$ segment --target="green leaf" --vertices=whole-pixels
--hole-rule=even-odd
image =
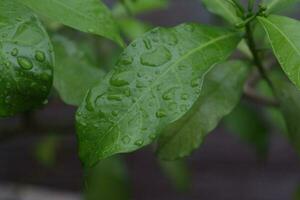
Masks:
[[[102,36],[110,39],[116,42],[122,46],[124,45],[123,41],[119,34],[118,26],[114,20],[110,11],[106,6],[106,5],[99,0],[59,0],[17,0],[21,3],[27,6],[36,12],[49,18],[81,31],[90,33]]]
[[[126,36],[131,40],[133,40],[140,36],[146,32],[151,29],[151,26],[136,19],[132,18],[125,18],[118,20],[118,21],[120,28],[124,34]]]
[[[234,3],[230,3],[230,0],[202,0],[203,3],[209,11],[213,13],[222,17],[230,23],[233,24],[237,24],[242,22],[243,21],[237,14],[237,8],[232,4]]]
[[[263,0],[263,2],[267,7],[267,11],[268,13],[272,13],[280,11],[286,8],[287,7],[292,5],[298,2],[300,2],[299,0]]]
[[[255,148],[257,154],[260,158],[265,159],[267,155],[268,151],[268,145],[269,141],[268,130],[264,123],[260,113],[256,111],[250,106],[244,103],[238,105],[233,112],[224,119],[225,124],[232,134],[233,133],[239,137],[245,142],[249,144]]]
[[[286,17],[272,15],[267,18],[262,17],[258,17],[259,22],[264,28],[267,34],[273,50],[281,66],[287,75],[293,83],[300,87],[300,23],[293,19]]]
[[[278,99],[279,97],[281,110],[285,119],[286,124],[288,131],[288,136],[290,141],[294,147],[298,154],[300,154],[300,126],[299,122],[300,116],[300,90],[297,88],[292,84],[287,81],[277,79],[279,80],[273,81],[275,83]]]
[[[118,157],[108,159],[104,160],[98,164],[94,167],[89,169],[85,172],[85,184],[86,182],[85,199],[88,200],[127,200],[131,199],[130,196],[130,185],[126,167],[125,163],[122,159]]]
[[[191,174],[188,166],[186,161],[184,160],[169,161],[165,161],[159,160],[159,163],[164,173],[169,180],[170,180],[173,187],[179,191],[183,191],[185,192],[189,190],[191,186]]]
[[[116,4],[113,9],[113,14],[116,16],[126,16],[128,11],[132,14],[135,15],[151,11],[159,9],[163,9],[167,8],[168,4],[169,4],[169,0],[120,0],[124,2],[122,4],[121,2]]]
[[[105,75],[104,71],[97,67],[97,63],[89,57],[92,57],[90,52],[84,51],[80,44],[76,44],[72,41],[62,36],[57,35],[52,38],[56,56],[56,65],[54,68],[54,85],[61,97],[65,103],[77,106],[81,103],[85,95],[89,89],[101,81]],[[89,45],[90,49],[92,47]]]
[[[35,15],[34,15],[27,9],[13,0],[1,0],[0,3],[0,85],[0,117],[4,117],[11,116],[15,114],[30,110],[43,104],[47,98],[52,85],[52,79],[53,75],[52,68],[54,61],[53,51],[48,36],[43,27]]]
[[[239,61],[230,61],[219,65],[209,72],[204,81],[203,89],[199,98],[190,111],[181,119],[167,128],[162,134],[159,139],[159,143],[157,151],[159,158],[166,160],[174,160],[188,155],[202,144],[206,135],[215,128],[221,119],[221,118],[230,113],[238,102],[242,93],[245,79],[248,73],[249,65],[246,63]]]
[[[117,153],[131,152],[152,142],[166,125],[177,120],[189,110],[200,94],[203,76],[217,63],[223,61],[232,53],[240,39],[240,33],[225,29],[195,24],[185,24],[172,28],[155,28],[133,42],[121,55],[115,67],[98,86],[90,90],[83,103],[77,113],[77,131],[79,142],[79,149],[80,157],[85,165],[90,166],[102,159]]]

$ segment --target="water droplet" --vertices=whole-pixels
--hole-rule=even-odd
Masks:
[[[144,141],[140,139],[140,140],[135,141],[135,143],[134,144],[138,146],[142,146],[144,142]]]
[[[181,99],[183,100],[187,100],[188,98],[188,94],[185,93],[181,95]]]
[[[112,100],[121,101],[122,99],[123,98],[119,95],[108,95],[107,98],[108,100]]]
[[[147,38],[143,40],[144,44],[146,49],[151,49],[152,47],[151,41]]]
[[[133,63],[133,57],[126,55],[122,55],[120,59],[118,60],[117,65],[129,65]]]
[[[122,138],[122,142],[125,144],[129,144],[129,143],[131,140],[129,136],[125,136]]]
[[[172,56],[169,50],[166,48],[162,46],[160,46],[151,52],[142,54],[141,59],[140,57],[141,63],[142,65],[154,67],[160,66],[166,63],[170,60],[171,60]]]
[[[191,83],[191,87],[198,87],[200,83],[199,82],[199,78],[196,78],[192,80]]]
[[[184,28],[186,31],[193,32],[195,28],[195,26],[191,24],[186,24],[184,27]]]
[[[156,139],[157,135],[156,134],[152,134],[148,137],[152,140]]]
[[[28,58],[22,57],[18,57],[17,60],[20,67],[25,70],[31,70],[33,68],[33,64],[32,63]]]
[[[116,117],[117,115],[118,117],[118,112],[116,111],[112,111],[112,115]]]
[[[35,59],[40,62],[44,62],[45,60],[45,53],[41,51],[36,51],[35,54]]]
[[[121,87],[124,86],[129,85],[129,82],[125,80],[120,78],[118,75],[119,74],[116,74],[112,75],[112,76],[110,80],[110,84],[117,87]]]
[[[156,112],[156,117],[158,118],[162,118],[166,116],[167,115],[165,111],[161,109],[160,110]]]
[[[14,48],[11,52],[12,57],[13,56],[17,56],[19,52],[17,48]]]
[[[124,95],[127,97],[130,97],[131,96],[131,92],[130,88],[126,88],[124,91]]]

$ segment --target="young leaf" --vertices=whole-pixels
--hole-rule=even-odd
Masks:
[[[97,63],[90,59],[89,52],[84,51],[81,47],[70,40],[62,36],[56,35],[52,39],[55,51],[56,62],[56,66],[54,68],[54,85],[64,102],[68,104],[78,106],[82,101],[87,91],[97,83],[101,81],[105,74],[104,71],[97,67]]]
[[[103,36],[112,40],[116,42],[120,45],[123,46],[123,41],[119,34],[119,31],[116,23],[113,18],[111,13],[104,3],[99,0],[60,0],[17,0],[21,3],[27,6],[36,12],[47,17],[71,27],[77,29],[81,31]]]
[[[225,29],[195,24],[185,24],[172,28],[155,28],[133,42],[121,55],[115,67],[98,86],[90,90],[77,113],[77,123],[80,157],[85,165],[90,166],[102,159],[117,153],[130,152],[145,146],[153,141],[164,127],[170,123],[177,120],[189,110],[198,97],[201,90],[201,85],[203,77],[213,65],[226,59],[235,48],[241,38],[240,33]]]
[[[129,178],[127,172],[126,164],[120,157],[114,157],[109,159],[104,160],[98,164],[94,168],[86,169],[85,176],[85,180],[86,186],[84,198],[86,200],[129,200],[131,199]]]
[[[226,125],[230,132],[236,135],[240,138],[245,142],[253,146],[256,151],[258,157],[263,159],[267,158],[269,137],[268,136],[268,130],[262,119],[261,115],[251,107],[244,103],[240,103],[234,110],[231,114],[226,117],[224,121]]]
[[[169,161],[165,161],[159,160],[159,165],[160,163],[161,168],[166,176],[170,181],[173,186],[179,191],[185,192],[189,190],[191,185],[191,175],[187,162],[184,160]]]
[[[278,12],[278,11],[282,10],[287,7],[298,2],[300,2],[299,0],[263,0],[263,2],[267,7],[267,12],[270,13]]]
[[[297,88],[292,84],[287,81],[283,80],[276,80],[275,83],[276,88],[280,102],[281,110],[285,119],[286,124],[288,131],[288,136],[290,141],[293,145],[298,154],[300,154],[300,126],[299,122],[300,114],[300,92],[298,88]]]
[[[222,17],[230,23],[233,24],[237,24],[242,22],[243,21],[237,14],[237,9],[232,2],[231,4],[230,1],[231,0],[202,0],[203,4],[206,6],[209,11],[213,13]]]
[[[229,61],[215,67],[212,71],[208,73],[204,80],[203,89],[199,98],[190,111],[181,119],[170,126],[161,134],[157,151],[159,158],[166,160],[174,160],[188,155],[202,144],[205,136],[215,128],[221,119],[223,117],[231,112],[239,100],[243,90],[243,85],[249,68],[248,64],[240,61]]]
[[[0,3],[0,85],[0,117],[6,117],[32,109],[43,104],[48,96],[52,83],[52,68],[54,61],[53,51],[47,34],[37,18],[26,8],[18,3],[14,0],[1,0]]]
[[[273,50],[281,66],[287,75],[291,80],[295,84],[300,88],[300,22],[290,18],[286,17],[272,15],[267,18],[262,17],[258,17],[259,22],[264,28],[270,42]]]
[[[138,20],[134,18],[125,18],[118,20],[118,23],[120,27],[120,28],[126,37],[132,41],[133,40],[140,36],[146,32],[151,29],[151,25],[144,23],[143,22]]]

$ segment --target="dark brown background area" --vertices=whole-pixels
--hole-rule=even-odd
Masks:
[[[285,139],[279,134],[273,133],[271,137],[269,158],[264,162],[258,163],[254,152],[248,145],[243,143],[237,138],[226,132],[221,126],[208,137],[204,145],[188,159],[193,174],[191,191],[187,194],[176,192],[161,171],[150,148],[127,155],[126,158],[133,186],[134,200],[164,200],[168,199],[177,200],[290,200],[300,182],[300,160]],[[15,137],[0,143],[0,184],[17,183],[39,185],[55,189],[79,192],[82,187],[82,170],[77,155],[75,133],[73,126],[75,108],[67,106],[56,100],[51,100],[49,105],[37,112],[37,122],[41,124],[66,127],[63,138],[57,156],[57,165],[53,168],[47,168],[37,163],[33,155],[33,151],[36,144],[45,135],[38,132],[30,133],[20,133],[18,137]],[[217,21],[202,8],[199,0],[173,0],[170,9],[163,11],[159,11],[141,16],[141,19],[149,21],[156,25],[170,26],[189,21],[204,23],[209,23]],[[6,127],[14,127],[20,124],[20,117],[6,120],[0,120],[0,130]]]

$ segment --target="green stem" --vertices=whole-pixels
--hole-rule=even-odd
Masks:
[[[267,83],[271,89],[275,97],[277,96],[276,93],[275,89],[272,82],[271,81],[268,76],[263,65],[263,63],[258,53],[255,41],[254,42],[253,31],[250,23],[247,23],[246,26],[246,34],[248,45],[250,50],[253,55],[253,59],[254,63],[258,69],[258,70],[262,77]]]

